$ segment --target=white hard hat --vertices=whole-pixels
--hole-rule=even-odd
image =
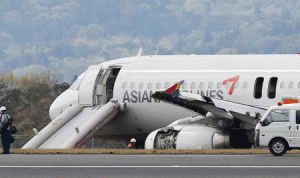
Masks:
[[[0,109],[0,111],[6,111],[6,107],[4,106],[3,105]]]
[[[133,137],[130,141],[130,142],[135,143],[136,143],[136,139],[134,138]]]

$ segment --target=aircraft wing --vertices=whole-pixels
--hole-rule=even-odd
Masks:
[[[223,100],[186,92],[180,92],[179,89],[184,81],[182,80],[171,87],[164,91],[158,91],[153,94],[152,97],[159,100],[177,105],[194,111],[200,114],[205,116],[209,112],[217,116],[222,117],[228,119],[238,119],[249,124],[256,125],[258,120],[259,115],[266,112],[267,108],[258,107],[239,103],[225,100]]]

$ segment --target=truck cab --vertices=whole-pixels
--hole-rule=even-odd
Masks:
[[[281,156],[286,153],[287,150],[296,149],[300,148],[300,103],[294,104],[283,104],[282,105],[280,101],[279,104],[275,106],[270,107],[266,113],[263,116],[256,126],[255,131],[255,140],[256,146],[268,146],[272,154],[276,156]]]

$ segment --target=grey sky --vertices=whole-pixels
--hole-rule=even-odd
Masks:
[[[210,0],[148,0],[144,1],[132,0],[28,0],[5,1],[0,2],[0,58],[1,62],[0,71],[7,72],[10,68],[17,74],[29,72],[40,72],[46,70],[52,70],[65,76],[63,80],[69,82],[74,76],[79,74],[92,64],[97,64],[103,61],[124,57],[136,55],[140,47],[144,48],[144,55],[159,54],[210,54],[291,53],[300,52],[299,46],[300,20],[300,1],[292,0],[266,0],[262,1],[254,0]]]

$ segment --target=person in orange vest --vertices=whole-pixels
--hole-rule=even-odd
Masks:
[[[128,144],[127,148],[130,149],[135,149],[136,147],[136,140],[137,139],[133,138],[130,140],[130,144]]]

